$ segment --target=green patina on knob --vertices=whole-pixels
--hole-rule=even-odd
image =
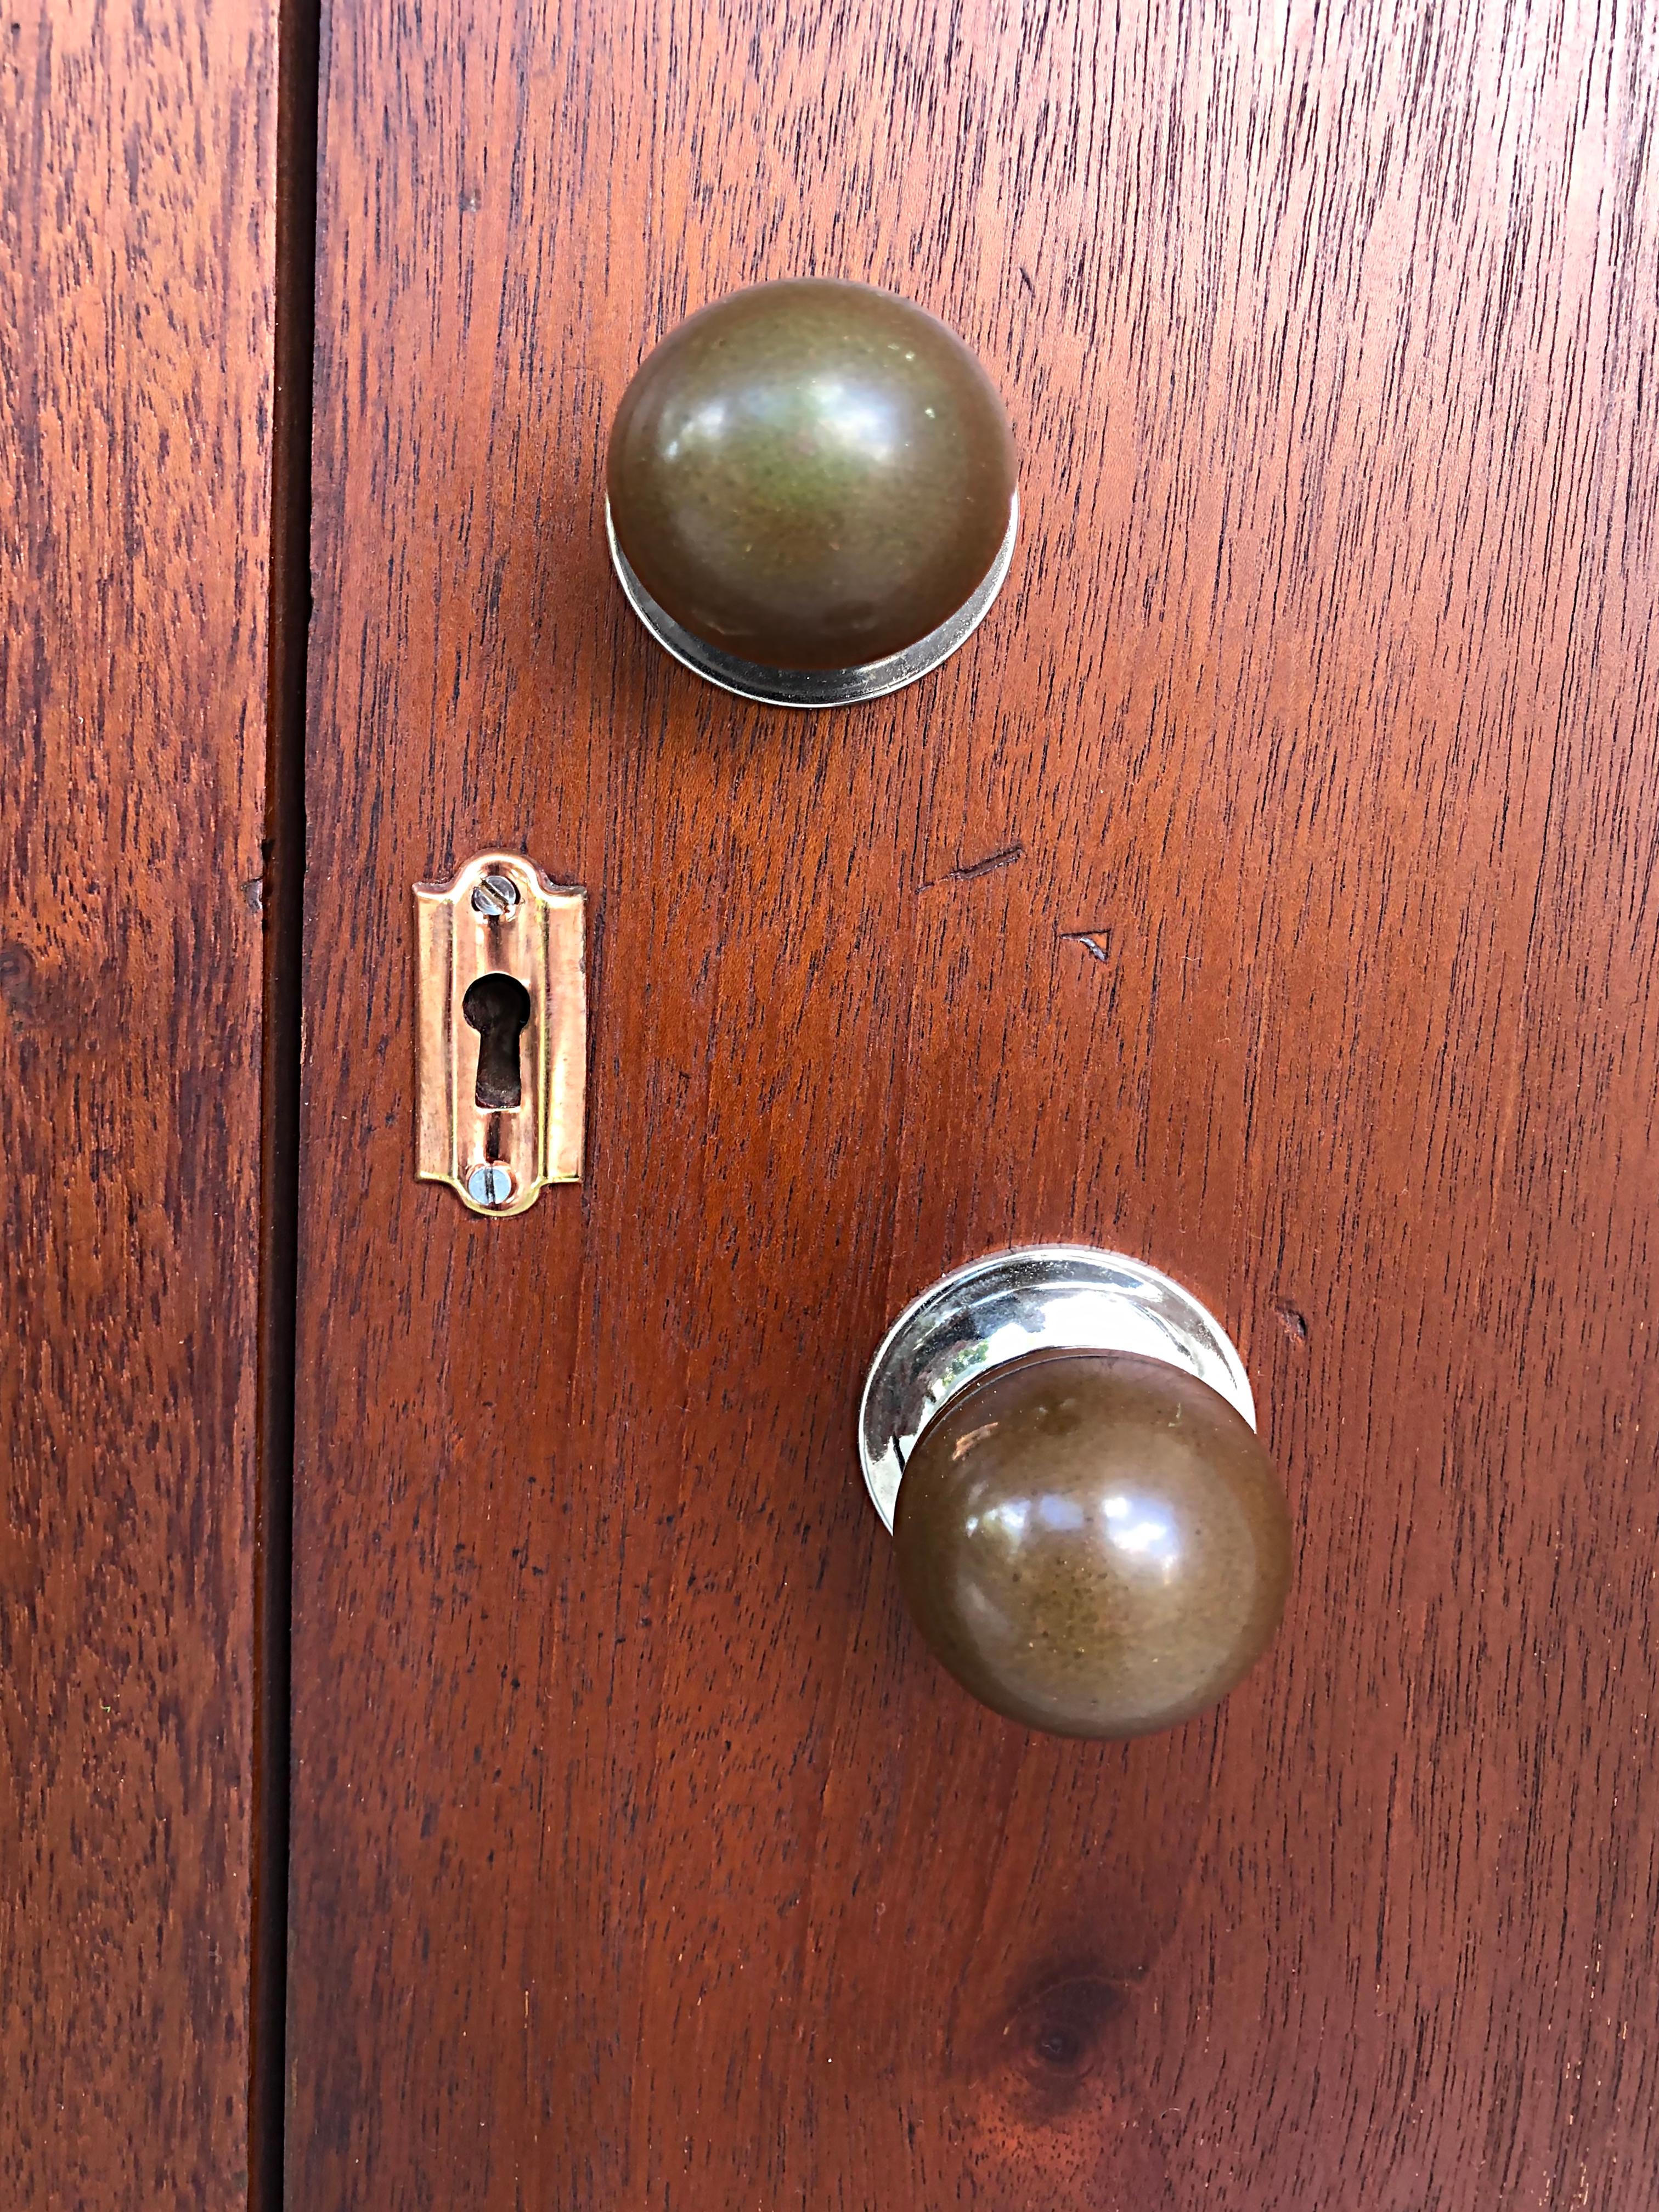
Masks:
[[[915,306],[870,286],[819,280],[790,280],[746,289],[693,315],[650,354],[623,396],[610,439],[607,484],[613,529],[628,564],[660,607],[699,640],[740,659],[804,672],[859,667],[911,647],[957,612],[988,576],[1009,529],[1016,482],[1012,443],[1001,402],[978,361],[946,327]]]
[[[1127,1737],[1176,1725],[1216,1702],[1235,1686],[1273,1639],[1289,1588],[1291,1544],[1286,1505],[1272,1464],[1249,1424],[1205,1383],[1165,1362],[1115,1352],[1037,1352],[994,1370],[949,1402],[923,1431],[905,1468],[894,1522],[897,1571],[910,1611],[937,1656],[968,1690],[998,1711],[1034,1728],[1073,1736]]]

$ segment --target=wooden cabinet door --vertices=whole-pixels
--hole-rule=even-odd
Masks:
[[[262,1141],[271,815],[267,787],[276,336],[277,9],[273,0],[21,0],[0,14],[0,2203],[10,2212],[273,2212],[276,2137],[263,2135],[258,2086],[280,2073],[282,1913],[260,1839],[278,1831],[283,1778],[259,1723],[259,1383],[268,1386],[273,1170]]]
[[[354,0],[324,26],[295,1594],[289,2175],[297,2207],[870,2212],[876,2206],[1440,2212],[1644,2203],[1658,2157],[1655,1721],[1659,788],[1655,586],[1659,19],[1638,8],[1019,6]],[[946,1267],[1004,1243],[1061,1237],[1140,1254],[1198,1290],[1243,1344],[1295,1513],[1297,1580],[1273,1653],[1221,1709],[1175,1733],[1115,1747],[1028,1735],[969,1703],[909,1630],[853,1449],[855,1394],[884,1323]],[[748,281],[803,271],[874,280],[935,309],[976,347],[1010,403],[1024,514],[1011,585],[975,642],[923,685],[873,706],[811,716],[740,704],[667,660],[628,614],[606,566],[601,471],[608,419],[643,351],[687,311]],[[586,1177],[513,1221],[483,1222],[412,1174],[410,885],[497,846],[589,892],[592,1030]]]

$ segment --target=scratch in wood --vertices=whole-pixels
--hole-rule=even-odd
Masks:
[[[1079,945],[1094,959],[1103,962],[1109,960],[1109,933],[1102,928],[1082,931],[1063,931],[1059,933],[1061,941]]]
[[[949,868],[942,877],[932,879],[923,888],[931,889],[945,881],[972,881],[995,871],[1016,864],[1024,857],[1024,842],[1016,842],[1006,847],[971,862],[958,862]]]

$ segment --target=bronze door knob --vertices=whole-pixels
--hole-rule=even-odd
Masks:
[[[1125,1738],[1177,1724],[1224,1697],[1270,1644],[1283,1611],[1291,1566],[1289,1515],[1275,1472],[1254,1430],[1254,1402],[1237,1353],[1213,1317],[1169,1278],[1123,1256],[1060,1246],[1000,1255],[945,1279],[900,1317],[872,1366],[861,1414],[860,1442],[870,1492],[894,1532],[899,1582],[916,1625],[940,1662],[982,1703],[1025,1725],[1066,1735]]]
[[[649,355],[624,393],[610,435],[606,520],[617,574],[634,608],[660,643],[702,675],[744,696],[794,706],[833,705],[884,695],[936,667],[982,619],[1008,570],[1018,524],[1013,446],[1002,404],[980,362],[943,324],[910,302],[866,285],[814,279],[775,282],[738,293],[690,316]]]

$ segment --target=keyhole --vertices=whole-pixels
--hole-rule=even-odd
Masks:
[[[523,1097],[519,1039],[531,1016],[531,999],[522,983],[505,974],[493,971],[478,977],[468,988],[463,1000],[464,1019],[481,1036],[474,1099],[479,1107],[492,1110],[520,1107]]]

